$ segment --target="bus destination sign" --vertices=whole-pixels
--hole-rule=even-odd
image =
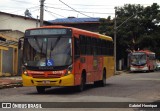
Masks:
[[[30,30],[26,31],[26,35],[31,35],[29,36],[38,35],[63,35],[67,34],[67,29],[38,29],[34,30]]]

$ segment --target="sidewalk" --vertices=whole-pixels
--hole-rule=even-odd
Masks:
[[[0,77],[0,89],[7,88],[20,87],[22,87],[22,80],[21,76],[16,76],[12,77]],[[117,71],[115,75],[119,75],[122,74],[127,72],[125,71]]]
[[[14,77],[0,77],[0,89],[5,88],[19,87],[23,86],[22,85],[22,80],[21,76],[16,76]]]
[[[122,71],[116,71],[116,74],[115,75],[125,74],[129,72],[130,71],[124,70],[120,70]]]

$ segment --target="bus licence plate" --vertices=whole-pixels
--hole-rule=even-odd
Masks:
[[[41,83],[46,84],[50,84],[50,81],[46,80],[45,80]]]

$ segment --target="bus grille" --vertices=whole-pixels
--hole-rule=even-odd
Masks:
[[[30,75],[34,78],[60,78],[61,76],[61,74],[32,74]]]

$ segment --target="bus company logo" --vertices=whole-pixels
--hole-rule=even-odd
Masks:
[[[0,108],[10,109],[11,108],[21,108],[19,109],[23,108],[21,109],[28,108],[42,108],[42,105],[41,104],[33,103],[2,103],[2,106]]]
[[[11,108],[11,103],[2,103],[2,108]]]

